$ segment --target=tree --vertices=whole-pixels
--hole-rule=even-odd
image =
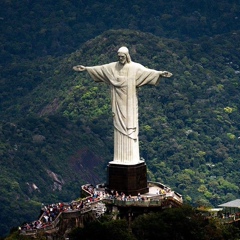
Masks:
[[[170,240],[182,239],[185,240],[230,240],[234,240],[238,239],[239,235],[239,230],[230,225],[223,225],[218,221],[214,219],[209,219],[205,218],[202,214],[195,209],[189,206],[185,205],[184,207],[178,208],[167,209],[162,212],[149,214],[140,216],[133,222],[132,229],[134,236],[139,240],[153,239]]]

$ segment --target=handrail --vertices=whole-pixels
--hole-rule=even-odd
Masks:
[[[97,200],[90,202],[84,207],[80,209],[78,209],[63,211],[59,212],[59,213],[55,219],[48,225],[44,225],[44,226],[38,229],[21,230],[21,233],[25,235],[34,235],[38,232],[54,229],[58,224],[62,215],[69,215],[73,213],[79,213],[79,215],[85,214],[86,213],[92,211],[95,206],[98,202],[101,202],[101,200]],[[39,219],[40,219],[44,216],[44,212],[40,217]],[[86,199],[88,199],[87,197]]]
[[[240,216],[239,215],[235,215],[230,217],[225,218],[221,218],[221,220],[220,221],[224,223],[231,223],[235,222],[240,221]]]

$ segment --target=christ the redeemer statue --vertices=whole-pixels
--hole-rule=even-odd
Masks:
[[[167,71],[158,71],[147,68],[138,63],[132,62],[130,56],[129,51],[127,47],[121,47],[118,51],[118,62],[115,62],[98,66],[87,67],[79,65],[72,67],[76,71],[82,71],[87,70],[87,71],[95,82],[104,82],[110,86],[114,131],[114,158],[111,164],[116,164],[133,165],[141,162],[139,154],[139,144],[138,135],[139,131],[138,120],[138,102],[136,88],[148,84],[153,85],[157,85],[161,77],[172,77],[171,73]]]

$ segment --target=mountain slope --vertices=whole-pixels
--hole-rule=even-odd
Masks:
[[[23,83],[38,76],[42,79],[24,94],[16,94],[16,102],[7,100],[1,123],[1,196],[3,204],[1,206],[1,225],[2,233],[11,227],[34,218],[42,202],[69,201],[79,196],[80,185],[85,182],[95,183],[105,181],[107,163],[112,160],[113,137],[109,90],[105,85],[94,83],[86,73],[76,73],[71,69],[75,64],[94,65],[116,61],[116,50],[124,44],[129,47],[132,60],[154,69],[171,71],[174,75],[171,79],[163,79],[157,87],[144,87],[139,89],[140,153],[147,163],[149,180],[159,181],[169,185],[184,196],[184,200],[194,205],[215,205],[238,197],[239,189],[238,171],[239,167],[239,99],[239,66],[240,36],[239,32],[187,42],[156,37],[152,34],[128,30],[110,30],[83,44],[81,48],[72,54],[57,58],[49,57],[21,63],[29,68],[20,68],[17,75]],[[6,76],[12,78],[6,70]]]

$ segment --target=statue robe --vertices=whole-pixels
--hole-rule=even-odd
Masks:
[[[133,62],[127,63],[123,65],[118,62],[113,62],[105,65],[89,67],[86,67],[87,71],[95,82],[104,82],[110,86],[114,129],[114,158],[111,163],[130,165],[140,163],[138,134],[139,130],[138,123],[138,104],[136,88],[147,84],[156,85],[159,81],[161,72],[146,68],[140,64]]]

